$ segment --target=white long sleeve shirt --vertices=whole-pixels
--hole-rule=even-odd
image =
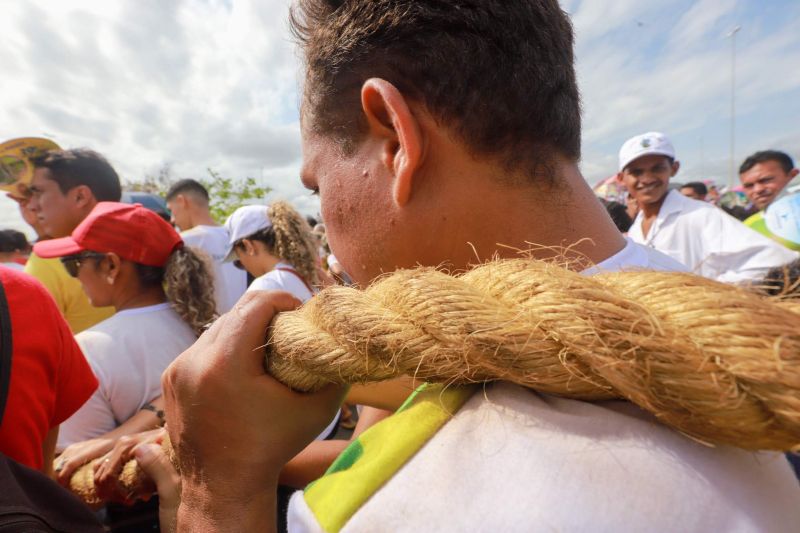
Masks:
[[[677,191],[670,191],[646,237],[642,232],[643,213],[639,213],[627,235],[635,242],[654,248],[680,262],[698,275],[724,282],[735,283],[762,278],[769,268],[786,264],[798,258],[798,254],[754,231],[713,205],[685,197]]]

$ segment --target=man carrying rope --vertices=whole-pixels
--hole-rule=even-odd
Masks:
[[[623,239],[579,173],[580,111],[573,61],[572,27],[556,0],[373,1],[300,0],[292,13],[292,26],[300,40],[307,65],[302,110],[303,184],[320,195],[331,248],[357,283],[364,287],[384,272],[418,266],[443,266],[458,271],[495,256],[514,257],[531,247],[534,258],[552,258],[563,246],[571,268],[589,274],[633,268],[660,270],[681,269],[673,260]],[[631,403],[617,401],[583,402],[550,396],[502,381],[481,387],[430,387],[422,389],[395,415],[365,432],[318,481],[294,496],[289,513],[290,528],[299,531],[374,531],[513,530],[788,531],[800,524],[800,491],[782,455],[708,447],[671,430]],[[264,373],[262,345],[272,317],[297,305],[290,296],[279,293],[249,293],[168,368],[163,379],[169,431],[183,480],[177,526],[183,531],[256,531],[274,528],[275,492],[280,468],[311,441],[330,420],[345,392],[331,385],[312,393],[295,393]],[[329,320],[359,320],[345,313]],[[436,337],[435,326],[426,325],[426,334]],[[413,292],[415,277],[403,287]],[[411,316],[420,309],[399,310]]]

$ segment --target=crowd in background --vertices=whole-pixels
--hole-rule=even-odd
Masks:
[[[277,290],[288,292],[299,306],[328,286],[377,277],[381,271],[421,263],[409,249],[431,242],[424,264],[434,265],[463,243],[437,233],[396,244],[386,264],[372,265],[374,276],[346,271],[327,246],[325,220],[308,220],[286,201],[240,206],[223,221],[211,216],[209,192],[193,178],[176,181],[165,194],[170,220],[139,204],[123,202],[120,179],[110,162],[93,150],[51,148],[31,151],[3,168],[4,186],[37,236],[32,246],[19,231],[0,231],[0,276],[10,311],[14,354],[8,398],[0,434],[0,452],[69,486],[74,473],[93,460],[91,476],[103,503],[99,516],[115,531],[140,531],[157,523],[159,500],[136,501],[147,495],[125,493],[116,479],[126,461],[135,457],[147,468],[166,435],[162,375],[206,330],[251,292]],[[620,233],[614,230],[594,196],[582,204],[579,195],[563,203],[575,223],[556,228],[525,227],[489,218],[478,223],[497,229],[486,238],[489,253],[500,243],[493,237],[509,231],[552,232],[577,240],[597,235],[597,270],[624,270],[630,268],[683,271],[759,291],[789,296],[796,288],[800,242],[800,212],[792,181],[799,173],[789,155],[770,149],[749,156],[740,167],[741,191],[721,191],[707,182],[680,183],[680,157],[666,134],[647,131],[620,144],[618,172],[596,192]],[[351,440],[392,413],[389,402],[385,409],[371,404],[352,416],[344,405],[315,439],[281,468],[278,491],[278,527],[284,529],[289,495],[321,477]],[[396,166],[406,158],[441,157],[429,169],[464,165],[458,181],[444,181],[440,190],[474,190],[460,197],[465,202],[485,201],[520,216],[525,195],[510,195],[514,188],[482,176],[472,145],[496,138],[489,133],[425,151],[412,143]],[[708,475],[725,477],[732,471],[725,459],[696,449],[651,422],[607,406],[565,404],[537,414],[575,414],[575,419],[590,420],[587,432],[603,439],[602,417],[653,437],[638,448],[646,465],[666,463],[645,454],[674,450],[707,466]],[[391,129],[380,121],[391,115],[402,128],[413,120],[393,87],[367,82],[363,99],[373,136]],[[519,53],[554,45],[552,78],[564,74],[562,50],[571,50],[571,31],[557,6],[543,15],[555,25],[540,44]],[[531,424],[520,414],[513,430],[502,431],[508,419],[493,426],[506,437],[527,439],[519,449],[511,445],[513,469],[526,465],[527,445],[545,445],[553,439],[536,437],[549,424]],[[566,111],[555,116],[547,110],[533,110],[564,127],[557,145],[559,157],[573,165],[580,151],[580,120],[565,124]],[[538,405],[517,389],[499,387],[469,401],[505,402],[506,412]],[[472,498],[455,490],[478,481],[513,500],[504,481],[491,476],[500,466],[448,486],[458,498]],[[466,423],[456,438],[444,433],[444,449],[467,448],[480,440]],[[555,95],[579,117],[576,85],[567,79]],[[162,509],[175,509],[176,483],[158,482]],[[765,473],[763,479],[782,479],[780,468],[748,463],[747,468]],[[447,463],[431,445],[422,473]],[[560,175],[579,191],[583,179],[565,164]],[[419,131],[410,127],[385,146],[410,142]],[[400,207],[413,186],[400,184],[391,193]],[[359,420],[351,435],[337,431],[353,417]],[[438,130],[426,142],[452,142]],[[419,121],[418,128],[439,128],[438,120]],[[390,243],[360,242],[372,252]],[[480,416],[478,403],[458,416]],[[455,216],[462,208],[431,203]],[[347,401],[358,404],[359,387],[353,387]],[[435,105],[456,105],[448,92]],[[549,85],[528,80],[529,88],[545,91]],[[317,31],[309,39],[325,39],[331,32]],[[470,115],[470,125],[478,129],[482,118]],[[463,91],[470,96],[475,84],[464,82]],[[551,99],[530,97],[531,107]],[[578,415],[580,409],[597,409],[592,416]],[[460,38],[483,39],[478,30]],[[530,146],[541,148],[540,138],[533,136]],[[507,122],[516,125],[517,105]],[[460,513],[451,512],[447,518],[458,522]],[[326,101],[322,96],[310,100],[319,106]],[[373,205],[362,197],[359,208]],[[520,96],[508,90],[509,101]],[[315,52],[338,49],[328,45]],[[564,43],[549,43],[560,35]],[[486,168],[497,161],[487,157]],[[409,517],[395,516],[398,524]]]
[[[30,159],[30,183],[15,183],[11,194],[26,219],[35,220],[36,242],[31,246],[23,233],[11,229],[0,232],[0,248],[6,292],[15,292],[17,276],[24,287],[42,284],[54,302],[29,302],[30,313],[12,305],[15,343],[28,336],[46,340],[56,333],[69,336],[70,351],[53,343],[29,362],[16,359],[6,422],[0,434],[3,452],[35,468],[51,472],[65,487],[79,466],[111,452],[121,438],[163,425],[163,402],[160,396],[162,371],[220,315],[230,310],[246,290],[284,290],[305,303],[325,285],[348,278],[327,248],[324,225],[303,217],[285,201],[239,207],[221,224],[211,217],[209,192],[196,180],[186,179],[173,183],[165,198],[172,220],[139,204],[120,203],[121,189],[118,176],[106,159],[92,150],[50,150]],[[98,470],[97,483],[101,495],[110,501],[127,501],[113,482],[120,463],[133,456],[127,453],[114,465]],[[328,465],[307,465],[300,461],[297,468],[287,467],[287,478],[299,487]],[[49,365],[49,382],[37,382],[34,370],[25,364]],[[318,439],[332,439],[341,419],[338,413]],[[108,520],[112,523],[130,515],[130,510],[110,507]],[[49,395],[33,394],[21,409],[22,390],[52,389]],[[71,406],[74,412],[54,411],[57,404]],[[349,410],[345,405],[345,427],[352,429]],[[65,326],[45,327],[65,320]],[[134,514],[147,517],[138,507]]]
[[[39,348],[48,354],[38,364],[49,365],[49,385],[36,381],[35,390],[49,387],[52,393],[26,398],[24,410],[15,396],[31,384],[15,380],[6,423],[1,431],[3,452],[51,475],[66,486],[78,468],[99,457],[115,458],[96,467],[95,478],[99,494],[108,502],[132,503],[129,495],[120,494],[115,480],[122,463],[132,457],[138,444],[162,440],[164,419],[160,375],[220,315],[230,310],[246,291],[283,290],[305,303],[327,284],[351,282],[327,246],[324,224],[302,216],[286,201],[240,206],[221,224],[212,217],[209,207],[214,200],[200,183],[190,178],[174,182],[165,197],[171,220],[139,204],[120,203],[121,189],[117,174],[105,158],[90,149],[50,150],[30,159],[31,179],[10,194],[39,237],[32,246],[21,232],[9,229],[0,231],[3,282],[11,293],[21,287],[44,287],[52,300],[37,288],[36,312],[13,308],[15,337],[62,338],[64,343]],[[799,243],[780,228],[772,232],[767,215],[773,202],[796,201],[789,192],[791,180],[799,173],[788,155],[770,150],[754,154],[741,165],[741,179],[747,205],[719,205],[720,194],[710,194],[707,183],[671,183],[680,166],[670,139],[654,131],[629,139],[620,150],[619,171],[598,195],[620,231],[631,240],[659,250],[679,262],[683,268],[724,282],[758,284],[775,293],[794,291]],[[308,456],[286,466],[286,486],[301,488],[325,470],[341,447],[317,456],[312,446]],[[128,509],[111,503],[106,511],[109,523],[128,520],[131,514],[153,520],[153,502]],[[341,417],[339,413],[317,439],[333,439]],[[390,414],[376,409],[362,417],[367,426]]]

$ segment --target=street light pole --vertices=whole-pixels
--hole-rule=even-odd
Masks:
[[[735,158],[735,77],[736,53],[736,34],[741,30],[741,26],[737,25],[726,36],[731,38],[731,111],[730,134],[730,159],[729,190],[735,186],[736,177]]]

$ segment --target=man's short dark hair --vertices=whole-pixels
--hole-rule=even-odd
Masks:
[[[612,200],[608,200],[597,197],[605,207],[609,215],[616,226],[621,233],[625,233],[628,232],[633,223],[633,221],[627,211],[627,207],[623,204]]]
[[[0,253],[7,253],[17,251],[25,253],[30,251],[30,246],[24,233],[13,229],[0,230]]]
[[[196,180],[192,179],[181,179],[170,187],[166,195],[166,201],[172,201],[178,194],[192,194],[202,198],[207,204],[209,201],[209,194],[206,188]]]
[[[50,172],[50,176],[59,186],[61,192],[65,194],[72,189],[81,185],[87,186],[92,192],[97,201],[110,201],[119,202],[121,197],[121,186],[118,174],[104,157],[98,153],[89,149],[82,148],[67,150],[52,150],[39,157],[30,159],[35,168],[47,168]]]
[[[758,164],[770,161],[774,161],[778,163],[784,172],[788,174],[794,167],[794,163],[791,157],[787,154],[783,152],[774,150],[766,150],[757,152],[746,158],[740,167],[739,173],[742,174],[748,171]]]
[[[700,182],[690,182],[680,186],[681,189],[688,188],[693,189],[696,194],[702,197],[708,196],[708,188],[704,183]]]
[[[313,131],[337,140],[346,154],[351,152],[367,129],[360,102],[360,89],[366,80],[375,76],[391,82],[409,99],[423,105],[432,116],[451,129],[474,154],[496,157],[510,169],[522,166],[534,174],[545,168],[556,153],[576,161],[580,156],[580,104],[574,65],[572,25],[556,0],[391,0],[299,0],[291,13],[292,30],[303,45],[306,64],[305,103]]]

